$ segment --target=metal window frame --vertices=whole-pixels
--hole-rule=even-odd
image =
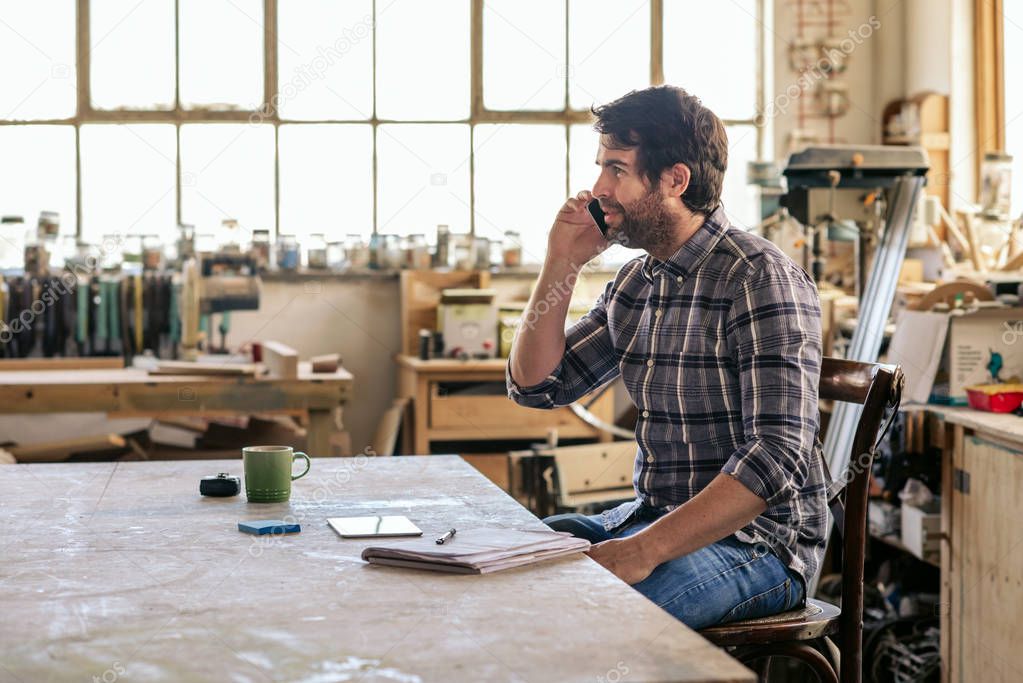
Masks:
[[[180,0],[174,0],[174,47],[175,51],[174,106],[168,109],[110,110],[93,108],[91,101],[90,26],[90,0],[76,0],[76,111],[74,116],[56,119],[0,120],[0,126],[71,125],[75,132],[76,195],[76,236],[82,236],[82,189],[81,126],[89,124],[163,123],[175,125],[177,178],[175,199],[177,222],[182,223],[181,125],[195,123],[250,123],[253,116],[260,116],[261,125],[274,126],[274,237],[280,232],[280,189],[279,130],[281,125],[350,124],[371,125],[373,133],[372,172],[373,200],[373,234],[378,230],[377,199],[378,192],[377,159],[378,126],[385,124],[469,124],[470,232],[475,235],[475,129],[478,124],[523,123],[564,125],[566,140],[566,196],[569,193],[570,125],[592,122],[590,110],[579,110],[570,108],[567,69],[564,108],[551,111],[505,111],[486,109],[483,97],[483,28],[484,0],[470,0],[470,115],[465,119],[431,120],[384,119],[376,116],[376,84],[377,44],[375,26],[372,32],[373,112],[369,119],[292,120],[282,118],[270,104],[277,99],[279,82],[277,44],[278,0],[263,0],[263,40],[264,94],[262,108],[254,111],[182,107],[180,99]],[[664,0],[650,0],[650,85],[664,84],[663,61],[663,36]],[[763,112],[765,100],[765,7],[769,0],[756,0],[757,42],[756,111]],[[722,119],[726,126],[746,125],[756,127],[758,155],[765,155],[765,121],[756,113],[747,119]],[[565,59],[568,63],[568,24],[569,0],[564,0],[566,14]],[[375,19],[379,0],[372,0],[372,11]]]

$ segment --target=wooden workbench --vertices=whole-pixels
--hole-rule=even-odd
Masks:
[[[56,412],[105,412],[114,417],[154,417],[251,413],[307,413],[309,418],[308,447],[309,455],[328,455],[330,434],[335,430],[334,409],[343,404],[351,390],[353,379],[348,371],[341,369],[334,373],[312,373],[308,363],[301,363],[296,379],[219,377],[192,375],[149,375],[145,370],[133,368],[72,369],[50,370],[0,370],[0,414],[44,414]]]
[[[454,575],[366,565],[358,558],[368,541],[339,539],[324,521],[333,515],[405,513],[428,534],[476,526],[541,528],[539,521],[456,456],[425,458],[351,458],[314,461],[310,475],[296,482],[290,503],[248,505],[243,496],[217,499],[198,496],[199,477],[222,470],[241,475],[241,461],[133,462],[0,466],[0,601],[7,616],[0,621],[0,676],[24,681],[113,679],[156,681],[231,680],[343,681],[692,681],[754,681],[746,669],[584,555],[483,576]],[[302,524],[301,534],[267,538],[238,533],[238,520],[292,518]]]

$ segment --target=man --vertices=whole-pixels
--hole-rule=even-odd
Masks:
[[[807,582],[821,564],[826,530],[825,482],[818,431],[817,389],[821,357],[820,311],[816,288],[806,274],[769,241],[730,226],[719,200],[727,159],[727,137],[721,121],[696,98],[675,87],[662,86],[631,93],[594,111],[601,136],[597,162],[601,172],[592,190],[566,200],[551,228],[545,263],[512,349],[508,370],[509,396],[521,405],[547,409],[568,404],[620,375],[639,412],[634,483],[638,499],[598,515],[561,514],[544,520],[552,527],[592,540],[591,557],[692,628],[786,611],[804,603]],[[610,239],[648,252],[624,265],[586,316],[565,332],[570,297],[561,295],[591,258],[608,247]],[[608,240],[602,237],[585,207],[593,197],[598,200],[608,226]]]

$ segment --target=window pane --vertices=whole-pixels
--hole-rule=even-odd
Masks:
[[[279,77],[277,107],[282,118],[305,120],[370,119],[372,112],[372,0],[281,0],[278,5],[278,43]]]
[[[152,0],[142,3],[131,0],[104,0],[90,3],[90,29],[91,95],[93,107],[104,109],[131,108],[172,108],[174,101],[174,0]]]
[[[667,82],[681,87],[696,96],[722,119],[752,119],[756,111],[757,39],[756,0],[734,0],[730,2],[708,3],[697,0],[676,0],[664,4],[664,74]],[[721,30],[703,30],[699,27],[727,27],[728,49],[721,49]]]
[[[570,0],[569,19],[569,90],[571,107],[575,109],[588,109],[591,105],[609,102],[634,89],[640,89],[649,85],[650,71],[650,14],[648,0]]]
[[[595,163],[599,144],[599,135],[590,124],[578,124],[570,126],[569,166],[569,192],[573,195],[582,190],[591,190],[599,174],[599,169]]]
[[[180,98],[183,106],[234,109],[257,109],[263,100],[263,3],[259,0],[180,0]]]
[[[1023,211],[1023,85],[1016,71],[1018,65],[1023,64],[1023,2],[1008,5],[1004,19],[1004,29],[1005,100],[1006,152],[1013,156],[1013,167],[1011,195],[1012,204],[1011,215],[1017,218]]]
[[[59,211],[62,234],[76,234],[75,170],[75,135],[73,127],[44,125],[30,126],[0,126],[0,150],[3,150],[4,160],[0,165],[0,211],[5,215],[17,215],[24,219],[26,227],[36,225],[40,211]],[[5,239],[0,251],[7,253],[21,243],[22,235],[4,235],[0,225],[0,239]]]
[[[19,2],[15,0],[0,0],[0,119],[59,119],[73,116],[76,110],[75,3],[71,0],[55,0],[49,3]]]
[[[274,129],[268,125],[222,124],[194,124],[181,127],[182,222],[195,224],[197,233],[217,234],[223,218],[238,219],[243,238],[250,238],[253,229],[272,229],[274,222]]]
[[[729,146],[728,162],[722,190],[722,203],[730,221],[738,227],[746,229],[756,226],[759,222],[757,190],[747,183],[747,167],[749,162],[757,159],[757,132],[754,126],[726,126]]]
[[[469,231],[469,129],[467,125],[416,124],[410,125],[389,124],[379,126],[377,134],[378,181],[378,232],[405,235],[419,233],[432,237],[438,224],[447,224],[454,233]]]
[[[469,114],[469,30],[469,3],[462,0],[390,0],[378,4],[377,29],[377,115],[383,119],[428,120],[465,119]]]
[[[561,110],[565,103],[565,3],[546,0],[488,0],[484,6],[484,84],[484,106],[491,109],[504,110]]]
[[[357,233],[367,236],[372,232],[372,128],[367,125],[313,125],[283,125],[279,130],[280,196],[280,229],[282,234],[296,234],[301,242],[310,233],[323,233],[329,241],[341,240],[345,235]]]
[[[566,198],[565,187],[566,144],[564,127],[560,125],[489,124],[476,126],[474,138],[475,164],[475,223],[477,235],[491,239],[501,238],[506,230],[520,231],[523,243],[523,259],[527,262],[541,262],[545,256],[547,235],[557,213]]]
[[[133,235],[157,234],[166,240],[172,240],[176,233],[176,196],[175,127],[168,124],[141,124],[135,125],[100,124],[82,126],[81,132],[83,239],[96,244],[107,234]]]

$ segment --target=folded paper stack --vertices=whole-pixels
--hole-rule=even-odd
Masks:
[[[580,553],[589,548],[590,542],[561,532],[547,531],[527,531],[493,528],[463,529],[442,545],[437,544],[431,535],[411,540],[368,547],[362,552],[362,559],[370,563],[454,573],[482,574],[535,563],[554,558]]]

